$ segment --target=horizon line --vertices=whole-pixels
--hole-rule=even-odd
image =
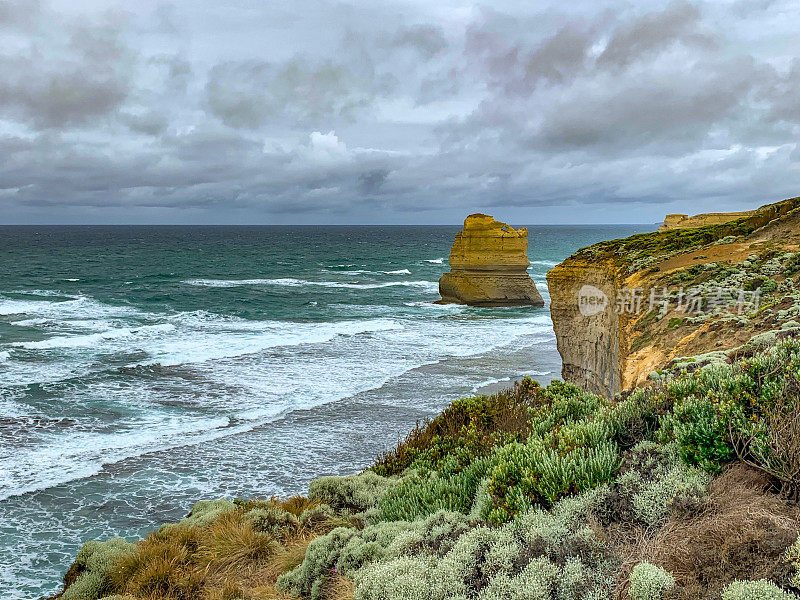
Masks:
[[[461,226],[463,222],[456,223],[428,223],[424,224],[412,223],[340,223],[336,224],[320,223],[249,224],[229,223],[208,223],[204,224],[188,223],[0,223],[0,227],[428,227]],[[607,222],[533,223],[521,223],[520,226],[617,226],[660,225],[662,221],[657,222],[641,222],[633,223]]]

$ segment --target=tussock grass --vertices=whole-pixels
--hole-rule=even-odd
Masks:
[[[162,527],[117,556],[106,568],[97,590],[131,598],[151,600],[223,600],[273,598],[286,598],[274,588],[276,579],[302,562],[309,544],[313,539],[345,523],[352,526],[348,519],[336,516],[330,509],[316,500],[297,496],[284,500],[274,498],[226,505],[220,502],[200,503],[184,521]],[[337,599],[352,597],[352,584],[344,580],[330,589]],[[86,569],[76,563],[64,579],[67,588],[77,580]],[[265,521],[270,531],[262,531]]]

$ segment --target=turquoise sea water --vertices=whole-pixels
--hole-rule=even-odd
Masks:
[[[118,535],[137,538],[162,522],[180,519],[197,499],[282,495],[303,492],[312,477],[358,471],[421,420],[434,414],[455,398],[496,388],[527,374],[544,382],[558,376],[560,367],[547,308],[474,308],[436,305],[438,276],[448,269],[447,256],[457,227],[0,227],[0,595],[9,600],[34,598],[54,591],[83,540]],[[581,246],[653,228],[629,226],[534,227],[529,236],[530,273],[546,300],[545,272]]]

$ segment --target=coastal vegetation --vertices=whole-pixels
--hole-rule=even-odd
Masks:
[[[655,232],[638,234],[626,238],[603,242],[581,249],[572,256],[577,259],[610,259],[623,265],[628,273],[636,271],[646,266],[649,261],[661,260],[673,254],[690,249],[694,249],[713,244],[730,244],[768,224],[772,221],[780,219],[800,207],[800,197],[795,197],[761,207],[752,214],[724,223],[707,225],[693,228],[660,230]]]
[[[790,599],[800,590],[800,342],[792,332],[782,338],[740,349],[734,361],[683,361],[654,374],[649,384],[610,400],[557,380],[544,387],[527,377],[502,393],[458,400],[429,422],[421,424],[362,474],[313,480],[306,497],[200,502],[182,522],[166,525],[134,544],[120,539],[86,542],[66,576],[62,600],[301,598],[316,600],[527,600]]]

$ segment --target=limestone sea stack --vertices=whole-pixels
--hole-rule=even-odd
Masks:
[[[515,229],[484,214],[472,214],[465,219],[462,231],[457,233],[449,258],[451,271],[442,275],[439,281],[440,303],[455,303],[476,306],[507,306],[522,305],[543,306],[544,302],[533,281],[527,273],[529,262],[527,255],[528,233],[526,228]]]

